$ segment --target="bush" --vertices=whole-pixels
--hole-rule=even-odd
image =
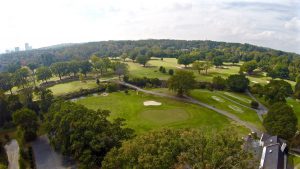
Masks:
[[[166,73],[166,70],[163,66],[162,72],[161,70],[162,73]]]
[[[255,101],[251,101],[251,107],[255,109],[258,109],[259,105],[259,103]]]
[[[131,81],[129,78],[128,83],[141,87],[160,87],[162,85],[162,81],[160,79],[156,78],[150,78],[145,77],[141,78],[133,78]]]
[[[111,93],[111,92],[115,92],[119,90],[119,86],[117,84],[111,83],[112,84],[108,84],[106,87],[106,92]]]
[[[163,66],[160,66],[159,69],[160,72],[162,72]]]
[[[124,75],[123,80],[124,82],[128,82],[129,80],[129,76],[128,75]]]
[[[174,70],[173,69],[169,69],[168,74],[172,76],[174,74]]]

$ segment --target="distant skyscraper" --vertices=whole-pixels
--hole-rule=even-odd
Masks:
[[[15,47],[15,52],[19,52],[20,50],[20,48],[19,47]]]
[[[26,50],[31,50],[32,48],[32,46],[29,46],[29,43],[25,43],[25,50],[28,51]]]

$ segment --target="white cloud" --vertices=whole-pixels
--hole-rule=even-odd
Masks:
[[[8,1],[0,0],[0,52],[15,46],[22,46],[27,41],[35,47],[39,47],[61,43],[125,39],[165,38],[180,39],[207,39],[225,41],[244,42],[291,51],[300,52],[299,44],[299,10],[294,10],[300,7],[299,1],[293,0],[247,0],[243,1],[223,0],[212,0],[208,1],[202,0],[188,0],[184,1],[174,0],[126,0],[83,0],[12,0]]]

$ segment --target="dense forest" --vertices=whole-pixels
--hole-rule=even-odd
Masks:
[[[270,74],[273,78],[278,76],[287,79],[295,80],[296,74],[299,73],[300,61],[300,55],[262,47],[260,47],[248,44],[232,43],[209,41],[197,41],[175,40],[140,40],[138,41],[106,41],[75,44],[60,45],[28,51],[24,51],[5,54],[0,55],[0,71],[13,71],[17,67],[33,63],[45,66],[49,66],[53,63],[57,62],[73,60],[87,60],[92,55],[103,57],[118,57],[125,54],[130,58],[134,60],[140,56],[161,57],[159,58],[170,57],[177,58],[183,55],[190,55],[197,58],[197,60],[208,60],[218,62],[229,62],[236,63],[240,61],[247,61],[256,60],[258,67]]]

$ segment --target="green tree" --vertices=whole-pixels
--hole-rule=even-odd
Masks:
[[[119,118],[112,121],[106,120],[109,116],[110,112],[106,110],[100,110],[96,111],[88,109],[84,106],[69,102],[58,101],[52,104],[49,111],[45,117],[45,128],[48,134],[49,139],[54,148],[64,154],[72,156],[75,159],[79,161],[79,168],[100,168],[102,160],[106,154],[111,148],[120,146],[122,141],[131,138],[133,135],[133,130],[124,127],[124,120]]]
[[[250,75],[254,73],[253,72],[257,67],[257,62],[254,60],[246,62],[240,67],[240,71],[242,72],[246,72]]]
[[[206,76],[208,73],[208,68],[209,70],[212,66],[211,62],[207,61],[205,61],[203,67],[204,65],[203,69],[204,68]]]
[[[52,103],[53,103],[54,97],[51,90],[42,88],[38,91],[38,96],[40,100],[39,101],[39,106],[42,113],[44,113],[48,112],[48,110]]]
[[[123,54],[119,57],[125,62],[128,57],[127,53],[121,53]]]
[[[177,70],[175,74],[169,78],[168,83],[169,89],[177,92],[178,96],[183,96],[183,94],[187,94],[190,90],[194,88],[195,83],[196,83],[194,74],[193,73],[193,72],[186,71],[182,70]]]
[[[203,69],[204,71],[205,62],[195,61],[194,63],[193,61],[192,67],[193,69],[198,71],[199,75]]]
[[[0,73],[0,89],[4,91],[5,91],[9,90],[12,95],[12,88],[14,87],[14,83],[13,79],[14,81],[12,74],[8,73]]]
[[[194,59],[189,55],[188,54],[184,54],[184,55],[179,56],[177,61],[178,63],[179,64],[183,64],[186,68],[189,64],[193,63]]]
[[[147,62],[151,59],[150,58],[146,56],[141,55],[137,57],[136,60],[137,62],[141,64],[145,67]]]
[[[249,79],[247,78],[243,75],[230,75],[227,80],[227,85],[230,90],[236,92],[244,92],[248,87],[249,83]]]
[[[215,65],[217,67],[219,67],[223,65],[223,58],[219,56],[214,58],[213,57],[212,64]]]
[[[128,72],[128,65],[124,63],[118,62],[113,62],[112,67],[113,71],[114,69],[115,74],[119,76],[119,78],[120,80],[122,75],[125,76]]]
[[[64,77],[66,70],[66,63],[64,62],[55,62],[57,63],[53,63],[50,67],[51,70],[53,74],[54,74],[59,77],[60,81],[63,75]]]
[[[14,74],[14,83],[18,86],[23,86],[21,87],[25,88],[25,86],[28,82],[29,70],[26,68],[21,68],[17,70]]]
[[[226,79],[225,79],[220,76],[217,76],[212,79],[212,84],[215,89],[220,90],[224,90],[226,87]]]
[[[266,86],[265,84],[264,90],[265,100],[266,100],[271,104],[278,102],[286,102],[286,97],[290,96],[294,93],[293,92],[291,85],[287,82],[283,80],[271,80]]]
[[[88,75],[86,74],[92,70],[92,64],[88,61],[81,61],[83,62],[79,62],[79,68],[81,73],[84,74],[85,77]]]
[[[24,108],[24,109],[19,110],[14,113],[13,114],[13,121],[18,127],[18,133],[22,141],[29,142],[29,141],[33,141],[36,137],[37,136],[36,134],[38,127],[37,115],[32,110]]]
[[[79,62],[77,61],[70,61],[69,63],[68,70],[69,68],[68,72],[71,73],[73,73],[73,76],[76,77],[76,76],[79,71]]]
[[[35,73],[37,77],[37,78],[38,81],[43,80],[41,81],[46,81],[47,84],[47,79],[50,79],[52,77],[52,73],[49,67],[42,66],[42,67],[37,68],[36,73]]]
[[[300,76],[299,74],[296,80],[295,91],[295,97],[298,99],[300,99]]]
[[[273,135],[277,135],[280,137],[288,140],[292,138],[295,134],[297,130],[298,119],[294,113],[293,109],[288,105],[285,103],[277,103],[273,105],[272,106],[267,115],[264,119],[263,124],[266,129],[269,133]]]
[[[39,65],[35,63],[30,63],[26,66],[31,70],[32,74],[30,75],[32,75],[32,79],[34,83],[34,86],[36,86],[35,74],[35,70],[39,67]]]
[[[172,76],[173,74],[174,76],[174,70],[173,69],[169,69],[168,72],[168,74]]]
[[[177,169],[186,168],[199,168],[203,169],[220,168],[240,168],[251,169],[256,167],[256,162],[246,151],[242,149],[242,142],[237,133],[231,130],[229,131],[220,131],[212,133],[204,132],[203,130],[189,129],[182,129],[178,130],[170,129],[163,129],[165,130],[154,131],[138,136],[131,140],[124,142],[120,148],[112,148],[102,163],[102,169],[131,168],[156,169],[179,168]]]

